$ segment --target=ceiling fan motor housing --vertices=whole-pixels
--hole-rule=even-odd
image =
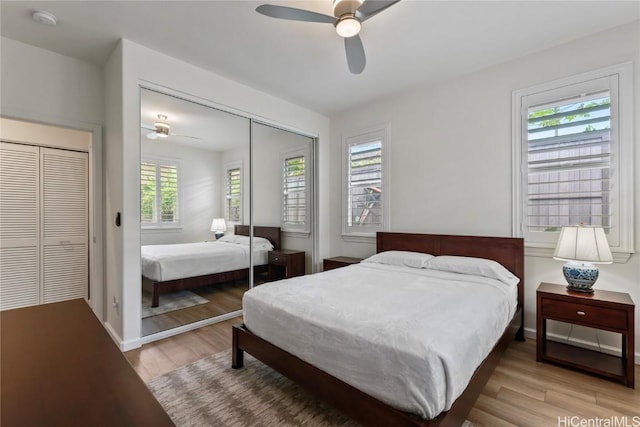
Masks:
[[[362,4],[365,0],[333,0],[333,8],[334,16],[339,18],[346,14],[353,15]]]

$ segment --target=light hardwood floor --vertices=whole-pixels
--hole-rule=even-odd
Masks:
[[[631,389],[613,382],[564,368],[535,361],[535,341],[529,340],[524,343],[514,341],[506,352],[468,417],[474,424],[493,427],[508,426],[626,426],[640,426],[640,365],[635,365],[636,389]],[[242,322],[240,317],[146,345],[141,348],[127,352],[126,356],[143,380],[147,381],[207,356],[229,349],[231,345],[231,325]]]
[[[248,283],[241,281],[227,282],[192,290],[196,294],[206,299],[207,303],[148,317],[141,320],[141,328],[142,336],[146,336],[155,333],[171,329],[242,309],[242,298],[248,287]],[[162,295],[160,298],[160,305],[162,305]]]

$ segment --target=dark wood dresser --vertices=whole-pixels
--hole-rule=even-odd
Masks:
[[[0,312],[0,424],[4,427],[21,426],[174,426],[172,421],[121,352],[84,300],[79,299]]]

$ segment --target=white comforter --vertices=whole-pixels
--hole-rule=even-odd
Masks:
[[[465,388],[476,368],[491,350],[515,313],[517,302],[517,287],[489,278],[440,271],[367,263],[332,270],[322,273],[261,285],[245,293],[243,303],[245,325],[255,334],[359,389],[401,410],[417,414],[429,420],[449,408]]]
[[[142,275],[155,281],[164,281],[197,276],[241,269],[249,267],[249,256],[250,250],[249,246],[215,241],[207,242],[161,245],[150,245],[141,247]],[[268,250],[253,250],[253,265],[266,265]]]

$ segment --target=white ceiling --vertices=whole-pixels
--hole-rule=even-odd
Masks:
[[[280,20],[266,17],[255,12],[255,7],[265,2],[296,7],[331,15],[331,0],[309,1],[14,1],[1,0],[0,5],[0,31],[3,36],[96,64],[103,65],[119,39],[125,38],[268,93],[329,116],[391,95],[405,92],[478,70],[635,20],[640,19],[640,1],[449,1],[404,0],[365,22],[361,34],[367,56],[367,67],[361,75],[349,74],[342,41],[331,25]],[[29,15],[32,9],[44,9],[58,16],[58,26],[50,27],[35,23]]]

